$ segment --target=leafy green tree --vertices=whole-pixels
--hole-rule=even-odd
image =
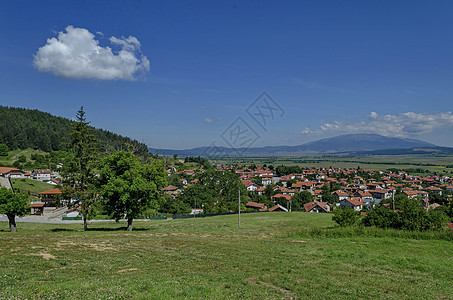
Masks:
[[[373,226],[381,228],[398,228],[398,214],[391,209],[389,209],[381,205],[377,205],[369,211],[368,210],[367,215],[363,220],[363,224],[366,226]]]
[[[252,178],[252,182],[255,184],[260,185],[258,186],[263,186],[262,182],[262,178],[259,176],[255,176]]]
[[[182,205],[181,209],[185,209],[185,207],[194,208],[199,208],[204,207],[204,213],[212,213],[215,205],[218,200],[219,200],[216,195],[214,190],[210,190],[206,185],[200,184],[197,184],[187,187],[178,199],[182,202],[180,204]]]
[[[68,146],[68,152],[62,174],[64,178],[64,185],[71,188],[64,189],[66,197],[78,199],[81,206],[81,210],[84,226],[84,230],[87,230],[87,221],[90,205],[94,200],[95,193],[93,186],[95,175],[95,166],[97,162],[97,139],[93,132],[93,128],[89,126],[89,122],[86,121],[85,112],[82,105],[76,116],[76,121],[71,124],[70,138],[70,142]]]
[[[26,156],[23,154],[22,154],[18,157],[18,161],[21,163],[25,163],[27,160]]]
[[[349,207],[342,207],[344,208],[339,208],[335,210],[334,210],[332,218],[333,222],[334,221],[341,226],[351,226],[357,224],[358,221],[360,217],[360,213],[356,211]]]
[[[299,193],[295,193],[291,200],[292,200],[292,210],[295,211],[304,211],[304,204],[308,203],[313,201],[313,195],[308,191],[303,191]]]
[[[183,214],[190,213],[191,211],[191,207],[189,204],[185,203],[181,200],[181,197],[174,198],[170,195],[165,195],[162,199],[160,204],[159,207],[159,211],[161,212],[173,214]]]
[[[447,224],[450,220],[448,216],[441,210],[428,210],[425,219],[424,230],[437,230],[435,231],[445,230]]]
[[[210,198],[208,204],[208,208],[205,204],[205,209],[214,213],[223,212],[227,212],[231,210],[236,211],[238,210],[238,203],[239,189],[241,193],[241,202],[246,203],[249,199],[247,191],[244,185],[240,180],[238,175],[228,171],[219,171],[212,168],[200,174],[199,182],[197,183],[198,187],[204,191],[201,195],[209,195]],[[185,190],[183,197],[185,198],[189,191]],[[193,185],[191,188],[195,188]]]
[[[448,212],[447,208],[447,214],[442,210],[430,210],[426,211],[420,204],[419,199],[405,198],[401,198],[397,206],[397,210],[394,211],[381,205],[376,206],[368,212],[366,217],[362,220],[365,226],[375,226],[381,228],[390,228],[406,230],[445,230],[446,225],[449,221]]]
[[[4,187],[0,187],[0,213],[5,214],[9,221],[10,232],[17,232],[15,220],[15,216],[22,216],[26,214],[29,210],[29,206],[28,195],[21,193],[14,193],[13,190]]]
[[[7,156],[9,153],[9,149],[7,145],[5,144],[0,144],[0,156]]]
[[[266,184],[265,189],[263,193],[267,198],[271,199],[272,196],[278,193],[279,192],[277,192],[273,189],[274,187],[274,185],[267,185]]]
[[[430,191],[429,194],[429,202],[432,203],[437,203],[443,205],[445,205],[447,202],[448,204],[448,198],[444,190],[441,196],[439,193],[432,191]]]
[[[339,201],[339,197],[337,195],[333,195],[331,190],[328,185],[325,184],[322,188],[322,201],[324,202],[331,203],[335,203]]]
[[[398,204],[397,208],[401,211],[398,215],[399,228],[407,230],[421,230],[424,226],[425,221],[426,211],[423,207],[421,207],[419,199],[415,198],[405,198]]]
[[[155,160],[148,164],[142,164],[137,157],[130,152],[124,151],[118,151],[104,158],[101,163],[98,186],[100,195],[105,201],[106,207],[109,212],[117,221],[124,217],[127,219],[128,226],[127,230],[132,232],[132,225],[133,219],[141,215],[142,212],[151,207],[158,207],[158,200],[160,199],[161,189],[167,184],[166,179],[166,174],[162,161]]]

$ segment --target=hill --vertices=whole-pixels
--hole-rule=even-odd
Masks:
[[[67,139],[72,121],[62,117],[54,116],[48,113],[29,109],[0,106],[0,120],[2,120],[0,124],[0,144],[6,144],[10,150],[31,148],[37,150],[41,150],[46,152],[62,150]],[[139,155],[143,155],[147,153],[147,146],[135,140],[101,129],[95,129],[95,133],[98,138],[100,151],[107,152],[124,148],[126,144],[133,145]]]
[[[305,154],[330,154],[352,152],[379,151],[393,149],[431,148],[438,146],[420,140],[404,138],[388,137],[375,134],[348,134],[319,140],[296,146],[273,146],[250,148],[249,149],[241,148],[237,149],[239,153],[245,153],[245,155],[282,155]],[[183,156],[196,156],[216,152],[222,153],[226,155],[233,156],[237,155],[235,149],[224,147],[219,147],[215,149],[207,147],[200,147],[196,148],[181,150],[161,149],[149,148],[150,152],[168,155],[173,154],[177,154]]]

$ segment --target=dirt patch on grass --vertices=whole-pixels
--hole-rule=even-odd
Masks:
[[[113,246],[106,243],[100,243],[96,244],[94,243],[92,244],[88,244],[87,246],[97,251],[102,251],[100,252],[107,250],[119,250],[113,247]]]
[[[262,285],[282,293],[285,295],[285,298],[293,299],[291,291],[281,287],[276,286],[270,283],[257,280],[256,278],[250,277],[251,278],[246,278],[245,281],[247,283],[254,286],[258,286]]]
[[[117,273],[121,273],[134,271],[138,271],[138,269],[136,268],[130,268],[128,269],[124,269],[117,271]]]
[[[90,243],[83,242],[65,241],[64,240],[56,243],[56,248],[61,251],[61,248],[70,247],[75,247],[73,246],[80,247],[89,248],[94,250],[96,251],[100,251],[113,250],[117,251],[118,249],[114,248],[111,244],[106,242]]]
[[[26,255],[33,256],[40,256],[45,259],[47,260],[51,259],[55,259],[56,258],[55,256],[48,253],[44,253],[43,252],[39,253],[28,254]]]

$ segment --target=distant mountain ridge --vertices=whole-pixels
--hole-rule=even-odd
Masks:
[[[240,153],[246,156],[261,155],[282,155],[305,154],[330,154],[355,152],[379,151],[393,149],[432,148],[438,147],[436,145],[419,140],[406,138],[388,137],[376,134],[348,134],[319,140],[295,146],[274,146],[246,148],[240,148],[236,149],[224,147],[200,147],[182,150],[148,148],[150,152],[165,155],[170,155],[177,154],[183,156],[210,156],[210,154],[216,154],[232,156],[236,156]]]

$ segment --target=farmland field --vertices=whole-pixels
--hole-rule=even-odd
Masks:
[[[335,227],[330,215],[292,212],[248,214],[241,216],[241,228],[237,229],[237,216],[231,215],[199,219],[135,221],[135,232],[125,232],[123,223],[90,223],[91,231],[83,232],[81,224],[52,224],[18,223],[18,234],[9,233],[6,222],[0,223],[0,299],[61,299],[65,298],[110,299],[219,298],[223,299],[324,298],[334,299],[390,298],[407,299],[450,298],[453,293],[453,243],[434,234],[403,235],[390,237],[387,232],[376,230],[371,235],[337,234],[344,232]],[[317,231],[325,234],[310,234]]]
[[[375,156],[304,156],[294,157],[290,156],[286,157],[253,157],[233,158],[228,160],[222,159],[217,161],[221,163],[231,163],[248,165],[252,164],[261,165],[265,164],[274,166],[285,165],[297,165],[305,168],[316,167],[322,167],[327,168],[331,166],[337,168],[357,168],[359,165],[362,169],[375,170],[387,170],[392,168],[404,170],[405,169],[421,169],[425,171],[449,174],[453,173],[453,156],[449,155],[438,156],[418,155],[377,155]]]

